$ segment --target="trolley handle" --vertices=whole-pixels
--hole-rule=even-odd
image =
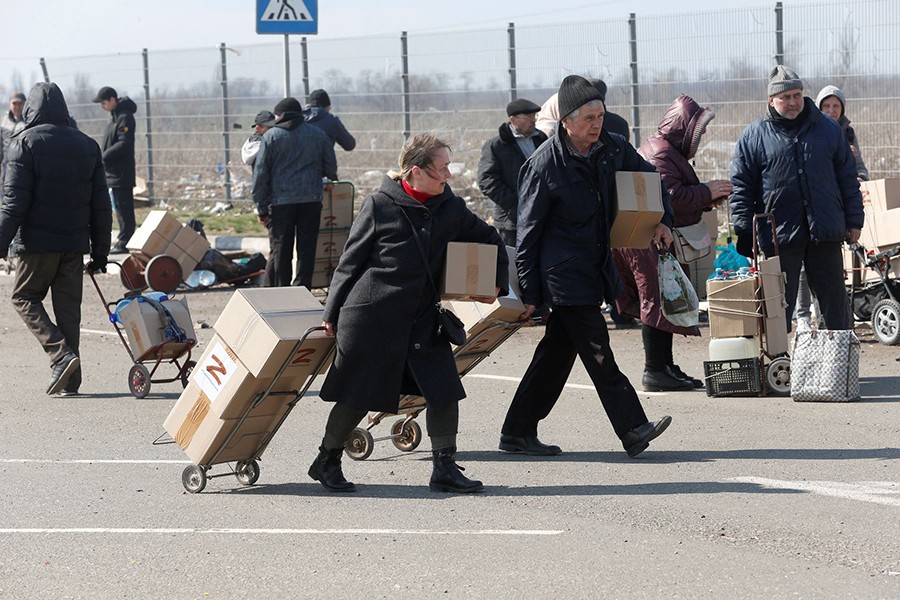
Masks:
[[[773,213],[760,213],[753,216],[752,226],[753,252],[753,263],[754,268],[758,269],[759,242],[758,239],[758,228],[757,224],[759,220],[767,220],[771,228],[774,251],[774,255],[779,255],[779,247],[777,238],[776,225]]]

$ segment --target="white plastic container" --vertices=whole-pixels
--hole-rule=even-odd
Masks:
[[[711,339],[709,343],[709,359],[713,361],[732,360],[752,358],[759,356],[760,352],[758,341],[756,337],[743,337],[719,338]]]

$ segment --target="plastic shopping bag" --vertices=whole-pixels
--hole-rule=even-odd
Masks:
[[[682,269],[676,258],[669,253],[660,255],[659,262],[659,285],[663,316],[674,325],[688,327],[697,325],[699,321],[699,299],[689,279]]]
[[[730,271],[736,273],[742,267],[750,267],[750,262],[747,258],[738,253],[733,243],[729,242],[726,247],[721,250],[714,263],[714,269],[722,269],[722,271]]]

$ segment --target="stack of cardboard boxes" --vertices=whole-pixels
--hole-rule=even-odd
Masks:
[[[192,462],[201,465],[258,458],[297,398],[297,392],[305,389],[312,378],[326,370],[330,364],[335,339],[319,331],[311,333],[302,344],[297,345],[309,328],[320,326],[323,319],[323,306],[307,289],[300,287],[243,289],[235,292],[214,326],[216,333],[193,369],[187,385],[163,426]]]
[[[150,212],[140,227],[127,243],[126,248],[145,265],[154,256],[165,255],[173,257],[179,264],[185,278],[192,272],[210,247],[208,241],[191,228],[184,226],[167,211],[157,210]]]
[[[349,182],[337,182],[330,185],[323,193],[323,204],[316,253],[316,260],[312,283],[312,288],[319,288],[328,287],[346,243],[353,220],[354,202],[354,185]]]
[[[900,245],[900,179],[879,179],[860,183],[865,216],[865,222],[859,242],[869,251],[880,252]],[[845,276],[857,284],[880,280],[877,273],[858,264],[855,255],[845,248],[844,256]],[[891,260],[892,277],[900,279],[900,256]]]
[[[170,343],[160,346],[167,338],[164,319],[155,305],[136,298],[115,312],[128,338],[130,348],[136,362],[143,362],[150,358],[169,359],[181,356],[196,340],[186,298],[163,300],[160,304],[176,326],[182,329],[188,341]]]

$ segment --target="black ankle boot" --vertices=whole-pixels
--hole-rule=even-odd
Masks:
[[[464,468],[456,464],[454,459],[456,447],[449,447],[432,451],[433,457],[433,470],[429,486],[430,490],[438,492],[465,493],[479,492],[483,490],[483,482],[466,478],[461,472]]]
[[[346,480],[342,472],[341,465],[342,448],[334,449],[327,449],[320,446],[319,453],[309,469],[308,473],[311,478],[320,482],[325,489],[332,492],[355,492],[356,489],[354,484]]]

